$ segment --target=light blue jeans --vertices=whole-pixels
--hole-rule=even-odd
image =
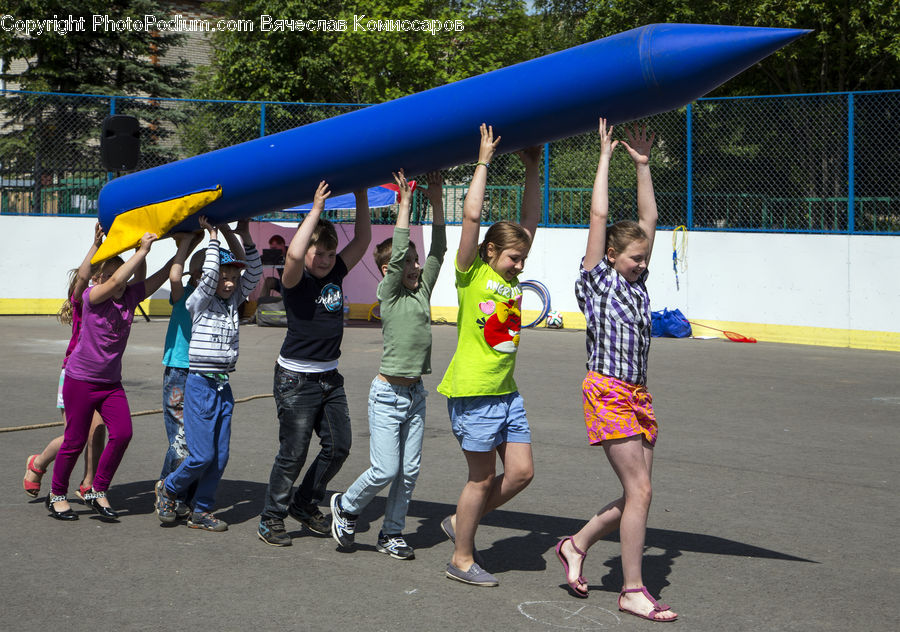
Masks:
[[[382,489],[393,482],[386,503],[383,532],[387,534],[399,534],[403,531],[410,501],[420,468],[426,408],[426,391],[421,381],[409,386],[392,385],[376,377],[371,384],[368,403],[371,467],[362,474],[341,497],[341,506],[348,513],[359,514]]]

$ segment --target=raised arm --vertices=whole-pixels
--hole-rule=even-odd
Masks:
[[[433,171],[426,174],[427,187],[424,191],[424,195],[428,200],[432,209],[432,225],[445,225],[443,202],[442,175],[440,171]]]
[[[533,241],[540,218],[541,212],[540,187],[540,172],[541,146],[538,145],[516,152],[526,169],[524,193],[520,213],[520,224],[529,234]]]
[[[162,285],[169,277],[171,267],[174,261],[174,257],[169,260],[162,267],[149,277],[144,280],[144,284],[146,296],[148,298],[159,289]]]
[[[354,236],[341,252],[340,256],[349,271],[359,262],[365,253],[371,240],[371,219],[366,188],[354,192],[356,200],[356,210]]]
[[[426,173],[427,188],[424,192],[432,207],[432,237],[430,250],[424,262],[421,283],[430,292],[436,282],[447,248],[443,203],[442,176],[440,171]]]
[[[76,272],[76,278],[72,294],[80,302],[81,296],[90,283],[91,275],[91,260],[101,245],[105,235],[99,222],[98,221],[95,225],[94,239],[91,247]]]
[[[206,250],[202,271],[197,287],[186,300],[186,307],[191,314],[193,319],[198,313],[204,310],[213,299],[218,285],[220,261],[220,247],[218,227],[210,223],[206,216],[202,215],[198,218],[199,227],[208,232],[209,240]]]
[[[233,253],[236,259],[240,260],[244,260],[246,256],[244,248],[241,241],[236,235],[237,232],[242,230],[241,224],[244,223],[244,230],[249,236],[249,220],[242,220],[238,222],[237,230],[232,230],[227,223],[218,226],[219,233],[224,238],[229,250]]]
[[[323,180],[319,184],[315,193],[313,204],[310,211],[301,223],[292,239],[285,256],[285,263],[282,275],[282,287],[291,288],[297,285],[301,279],[305,268],[305,256],[308,249],[312,234],[317,224],[326,200],[330,194],[327,183]]]
[[[478,159],[473,176],[464,202],[462,223],[459,246],[457,254],[457,266],[459,270],[468,270],[477,255],[479,233],[486,186],[487,170],[501,137],[494,139],[492,127],[482,123],[480,127],[481,138]]]
[[[147,276],[147,264],[146,259],[141,260],[133,272],[131,277],[128,282],[128,285],[144,282]]]
[[[181,300],[184,293],[183,279],[185,262],[190,254],[202,238],[202,232],[196,233],[177,233],[173,235],[177,248],[176,254],[169,270],[170,292],[170,299],[173,304]]]
[[[401,292],[405,261],[409,248],[409,224],[412,193],[408,182],[402,169],[397,173],[392,173],[399,190],[399,207],[396,225],[394,230],[390,257],[387,267],[387,272],[378,287],[378,300],[387,300],[396,298]]]
[[[592,192],[589,229],[587,244],[583,265],[584,270],[591,270],[598,265],[605,255],[606,230],[608,221],[608,178],[611,155],[619,141],[612,141],[613,128],[606,129],[606,121],[603,117],[599,119],[599,132],[601,143],[601,151]]]
[[[91,305],[99,304],[121,293],[126,289],[128,281],[132,276],[139,265],[144,262],[153,242],[158,239],[156,234],[147,232],[141,239],[141,243],[134,255],[125,262],[106,280],[92,287],[88,295]]]
[[[242,299],[246,299],[252,293],[262,276],[262,267],[260,254],[253,242],[249,227],[249,220],[240,220],[237,225],[234,234],[239,237],[243,245],[242,249],[243,253],[242,258],[246,258],[246,268],[241,276],[240,295]]]
[[[658,217],[658,213],[649,165],[649,160],[655,133],[650,134],[648,139],[646,125],[636,126],[631,130],[626,130],[628,142],[622,141],[635,164],[637,180],[637,192],[638,222],[640,226],[648,236],[649,245],[648,264],[653,245]]]

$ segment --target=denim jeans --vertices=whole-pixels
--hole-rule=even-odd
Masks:
[[[352,438],[349,412],[342,376],[335,370],[320,374],[296,373],[276,365],[275,369],[273,391],[279,423],[279,437],[280,447],[271,471],[262,519],[283,518],[287,515],[289,502],[294,510],[303,514],[311,504],[318,505],[324,500],[327,483],[337,474],[349,454]],[[291,491],[305,462],[313,432],[319,437],[320,450],[291,499]]]
[[[166,490],[174,497],[184,499],[189,495],[192,485],[197,484],[193,498],[195,512],[207,512],[214,508],[215,494],[229,458],[231,425],[234,403],[230,384],[201,374],[189,373],[185,387],[184,427],[189,453],[176,470],[165,479]]]
[[[177,468],[188,454],[184,430],[183,416],[185,383],[188,375],[188,368],[166,367],[164,372],[163,385],[163,418],[168,442],[168,446],[159,478],[164,479]]]
[[[409,504],[420,468],[427,394],[421,381],[409,386],[392,385],[376,377],[371,384],[368,403],[371,467],[358,478],[341,498],[341,507],[350,514],[359,514],[384,487],[391,484],[386,504],[383,531],[387,534],[398,534],[403,532]]]

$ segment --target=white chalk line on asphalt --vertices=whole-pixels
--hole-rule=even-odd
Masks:
[[[621,619],[614,612],[598,606],[586,605],[575,606],[568,601],[527,601],[519,604],[517,608],[521,614],[534,621],[552,627],[564,629],[587,631],[592,630],[603,630],[621,624]]]

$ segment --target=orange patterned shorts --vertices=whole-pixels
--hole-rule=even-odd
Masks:
[[[590,370],[583,382],[583,403],[588,436],[590,445],[598,445],[603,441],[630,437],[642,434],[647,442],[653,447],[657,439],[658,429],[652,405],[652,397],[645,387],[631,384]]]

